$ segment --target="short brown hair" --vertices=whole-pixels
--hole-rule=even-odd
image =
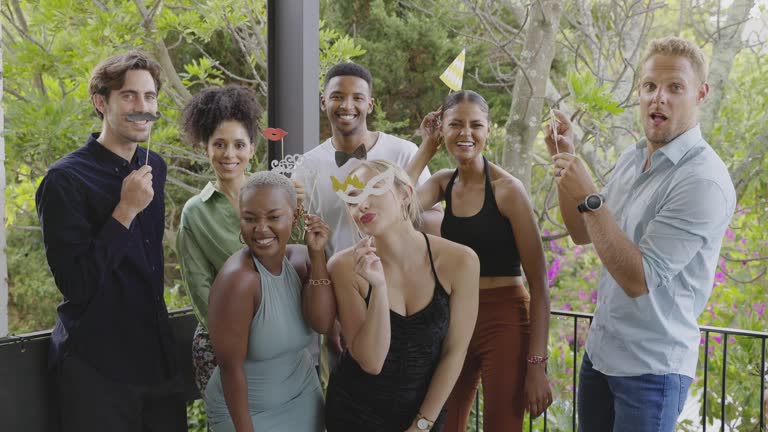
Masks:
[[[701,83],[705,83],[707,78],[708,68],[703,51],[694,43],[688,40],[673,36],[665,37],[651,40],[646,49],[641,62],[641,67],[645,64],[648,59],[655,55],[677,56],[687,58],[690,62],[696,75],[701,81]]]
[[[111,91],[120,89],[123,86],[126,72],[130,70],[145,70],[149,72],[153,79],[155,84],[156,90],[159,94],[162,84],[160,78],[161,66],[146,53],[138,50],[133,50],[126,53],[113,56],[106,59],[101,62],[94,68],[89,81],[89,95],[93,104],[93,96],[97,94],[104,96],[105,100],[109,98]],[[94,109],[98,117],[103,119],[103,115],[94,105]]]

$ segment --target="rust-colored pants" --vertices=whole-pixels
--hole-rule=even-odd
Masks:
[[[513,432],[522,431],[524,411],[524,388],[527,366],[526,361],[530,336],[529,304],[530,298],[526,289],[522,286],[507,286],[480,290],[478,318],[461,373],[446,404],[448,410],[446,424],[442,432],[465,432],[470,411],[474,403],[479,381],[482,376],[484,402],[483,417],[483,432]]]

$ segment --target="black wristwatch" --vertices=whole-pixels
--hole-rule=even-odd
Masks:
[[[598,210],[602,207],[605,200],[604,196],[598,193],[592,193],[587,196],[583,203],[578,204],[578,211],[582,213],[587,212],[593,212]]]

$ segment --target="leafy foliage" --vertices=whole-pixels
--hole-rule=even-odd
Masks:
[[[166,239],[166,301],[171,308],[187,305],[173,246],[179,214],[184,202],[212,176],[205,156],[186,146],[179,138],[178,115],[185,98],[207,86],[235,82],[255,88],[266,106],[266,0],[176,0],[157,2],[155,10],[134,1],[87,2],[71,0],[10,0],[2,5],[6,142],[8,252],[11,332],[20,333],[52,327],[59,295],[47,268],[33,202],[33,192],[50,163],[83,144],[87,133],[101,128],[87,99],[87,78],[96,62],[114,53],[137,47],[157,53],[166,48],[173,70],[166,70],[166,78],[179,78],[180,88],[168,79],[160,98],[163,120],[153,129],[152,142],[169,163]],[[490,160],[500,160],[505,131],[501,126],[510,115],[511,93],[523,45],[523,24],[532,22],[524,5],[514,2],[479,2],[464,0],[322,0],[320,32],[320,77],[334,63],[354,58],[373,72],[376,103],[370,126],[411,139],[423,116],[439,106],[448,90],[437,78],[463,47],[468,48],[464,87],[478,90],[489,101],[492,127],[486,154]],[[715,34],[706,34],[721,4],[708,1],[682,11],[658,2],[638,11],[634,1],[566,3],[550,78],[553,89],[569,90],[556,102],[576,113],[578,151],[601,183],[607,178],[620,149],[642,135],[633,115],[634,54],[650,37],[678,33],[709,49]],[[764,78],[768,72],[764,48],[754,47],[737,53],[716,123],[707,126],[708,141],[728,165],[738,190],[739,210],[727,234],[711,300],[700,324],[765,331],[767,244],[763,228],[768,221],[766,166],[768,99]],[[557,210],[548,157],[540,135],[533,144],[536,155],[530,194],[545,241],[552,309],[592,312],[600,263],[591,248],[571,244]],[[587,322],[579,322],[577,338],[570,320],[552,319],[549,373],[556,398],[547,419],[549,430],[571,430],[573,382],[587,332]],[[749,339],[737,338],[729,344],[726,398],[727,426],[735,430],[753,430],[757,414],[760,347]],[[707,416],[712,425],[719,419],[723,339],[712,333],[706,354],[702,348],[700,366],[708,357]],[[190,429],[205,430],[204,412],[198,402],[189,407]],[[453,166],[453,161],[443,150],[429,163],[432,171]],[[704,395],[701,367],[693,386],[696,401]],[[258,146],[254,169],[264,166],[265,146]],[[682,422],[679,430],[699,430],[698,420]],[[543,429],[542,420],[535,420],[534,431]],[[324,120],[322,135],[330,133]]]

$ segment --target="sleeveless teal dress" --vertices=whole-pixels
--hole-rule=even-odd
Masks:
[[[253,257],[256,269],[260,275],[262,295],[261,302],[251,323],[246,358],[243,366],[248,384],[248,405],[254,430],[276,432],[323,432],[323,400],[320,383],[310,354],[307,348],[315,335],[304,320],[301,308],[301,281],[293,266],[284,258],[280,275],[273,275]],[[213,432],[235,432],[225,401],[219,367],[216,367],[206,388],[204,397],[209,424]]]

